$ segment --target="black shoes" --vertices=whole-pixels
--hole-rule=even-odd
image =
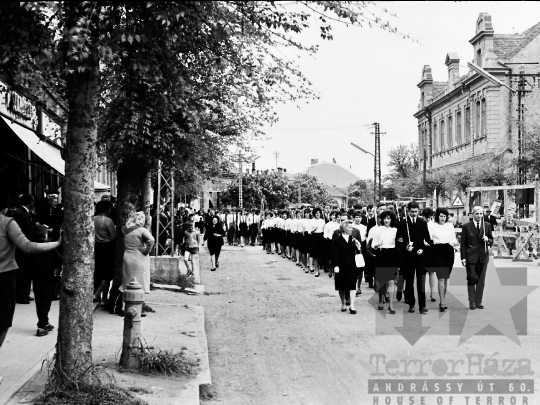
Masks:
[[[428,313],[428,309],[424,308],[421,308],[419,312],[422,314],[426,314]]]
[[[357,312],[357,310],[349,308],[350,315],[351,314],[356,314]]]
[[[356,297],[360,296],[362,293],[363,292],[359,289],[358,291],[357,289],[356,296]]]
[[[408,311],[409,313],[413,313],[415,312],[415,308],[414,306],[410,306]]]
[[[436,299],[434,298],[430,295],[430,298],[431,302],[436,302]]]
[[[389,307],[388,312],[389,310],[389,314],[396,314],[396,311],[394,309],[390,309]]]
[[[216,271],[216,268],[211,268],[211,271]]]
[[[476,303],[475,305],[477,309],[484,309],[484,306],[481,304]]]
[[[25,298],[23,299],[17,299],[16,302],[18,304],[30,304],[30,301]]]
[[[469,307],[470,310],[475,310],[476,308],[475,304],[474,302],[470,302]]]

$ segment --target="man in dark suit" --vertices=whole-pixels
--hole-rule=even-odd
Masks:
[[[419,310],[421,314],[427,313],[425,291],[425,259],[423,255],[425,246],[429,244],[431,239],[426,221],[418,217],[419,209],[419,204],[411,200],[407,207],[407,217],[397,224],[396,246],[401,249],[403,253],[403,265],[402,270],[405,281],[405,301],[409,306],[409,312],[415,312],[414,280],[416,275],[416,281]]]
[[[29,261],[27,255],[21,251],[17,250],[16,251],[15,259],[19,268],[16,278],[16,302],[20,304],[28,304],[34,299],[30,297],[31,283],[31,270],[29,267]],[[21,230],[27,239],[32,240],[32,229],[34,225],[34,221],[31,214],[34,204],[34,199],[32,195],[28,194],[23,194],[20,198],[21,206],[14,212],[13,217],[19,226]]]
[[[488,247],[492,246],[493,240],[491,224],[483,220],[483,214],[482,209],[479,205],[473,208],[473,221],[467,223],[463,225],[461,235],[461,258],[463,266],[466,268],[469,305],[470,310],[483,309],[482,300],[486,274],[487,264],[489,260],[489,252]]]

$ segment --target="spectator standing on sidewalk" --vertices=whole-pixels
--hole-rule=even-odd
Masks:
[[[40,243],[30,242],[24,235],[17,223],[14,219],[5,216],[8,206],[9,195],[3,187],[0,187],[0,347],[2,346],[9,328],[11,327],[16,303],[16,290],[15,279],[18,268],[15,258],[15,249],[17,248],[28,254],[36,254],[52,250],[60,246],[61,242],[61,233],[58,242]]]
[[[150,294],[150,259],[149,254],[154,246],[155,240],[151,233],[144,226],[146,218],[144,212],[140,211],[132,214],[123,229],[125,249],[123,259],[123,271],[122,284],[119,290],[123,292],[131,281],[135,277],[141,285],[143,290],[146,294]],[[142,316],[147,316],[143,311]]]
[[[113,207],[111,202],[107,200],[102,200],[97,203],[95,210],[96,214],[94,217],[95,243],[94,258],[95,256],[94,285],[94,299],[102,302],[105,306],[109,291],[110,283],[114,276],[115,256],[115,246],[116,228],[112,219],[108,218]]]
[[[58,250],[54,249],[49,251],[29,256],[28,263],[31,269],[34,288],[36,310],[38,319],[36,337],[46,336],[50,331],[54,330],[54,326],[49,323],[49,315],[51,304],[55,295],[55,271],[61,268],[63,259]],[[33,226],[33,241],[37,243],[42,244],[49,242],[48,227],[40,224]]]
[[[19,270],[17,273],[17,281],[16,279],[17,291],[16,302],[20,304],[29,304],[31,300],[30,294],[32,278],[31,275],[31,269],[28,262],[28,255],[17,248],[15,255],[16,260]],[[32,240],[32,230],[34,225],[34,221],[32,217],[32,213],[34,206],[34,197],[28,194],[23,194],[20,198],[20,202],[21,206],[14,211],[13,217],[16,222],[27,239]]]

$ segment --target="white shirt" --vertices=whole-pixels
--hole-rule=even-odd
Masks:
[[[312,228],[311,219],[307,218],[303,218],[305,219],[302,219],[302,226],[303,232],[307,232],[310,233],[312,232]]]
[[[374,237],[377,235],[378,232],[381,227],[382,226],[376,225],[372,227],[369,232],[367,238],[368,241],[375,238]]]
[[[338,223],[334,221],[330,221],[325,225],[324,230],[323,236],[327,239],[332,240],[333,235],[336,229],[339,229],[339,225]]]
[[[372,246],[377,246],[384,249],[395,248],[395,242],[396,238],[397,228],[382,226],[378,228],[380,228],[373,238]]]
[[[227,213],[226,219],[226,223],[229,225],[233,223],[235,219],[234,215],[230,213],[228,215]]]
[[[312,229],[314,233],[323,233],[325,225],[325,222],[323,218],[315,219],[315,218],[311,220],[311,229]]]
[[[456,240],[455,230],[451,223],[446,223],[442,225],[432,222],[428,222],[428,228],[430,235],[432,239],[435,244],[449,244],[453,246],[457,244],[457,238]]]
[[[353,223],[351,226],[359,230],[362,240],[365,240],[367,236],[367,227],[365,226],[366,225]]]
[[[284,222],[283,229],[287,231],[291,231],[292,218],[287,218]]]

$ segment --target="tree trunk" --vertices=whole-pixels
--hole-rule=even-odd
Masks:
[[[115,271],[114,273],[113,286],[118,286],[122,284],[122,272],[124,248],[124,234],[122,229],[130,215],[140,209],[138,206],[139,197],[143,191],[143,187],[145,180],[148,176],[149,170],[148,166],[142,164],[140,160],[131,159],[121,163],[117,172],[118,185],[117,192],[117,203],[116,207],[118,215],[117,220]]]
[[[63,246],[64,262],[60,300],[60,315],[58,331],[56,368],[61,378],[73,381],[80,381],[84,367],[88,367],[92,361],[92,310],[94,259],[94,227],[93,223],[94,203],[94,188],[93,181],[96,168],[96,145],[97,135],[96,102],[99,91],[99,74],[96,48],[89,44],[90,54],[86,61],[86,69],[82,71],[75,69],[65,75],[69,107],[65,153],[64,220],[64,242]],[[85,11],[77,7],[79,3],[66,2],[66,36],[82,16],[86,16]],[[66,65],[71,68],[69,55],[65,54]],[[71,40],[66,37],[66,43]]]

